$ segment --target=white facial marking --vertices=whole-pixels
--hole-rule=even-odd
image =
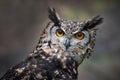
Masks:
[[[56,26],[52,28],[51,31],[51,35],[50,33],[51,39],[51,43],[55,45],[59,45],[64,52],[70,52],[74,50],[76,48],[81,47],[79,46],[84,47],[86,47],[86,45],[89,41],[90,35],[89,37],[89,32],[85,31],[82,31],[82,34],[83,32],[85,36],[84,37],[82,40],[80,40],[76,38],[75,37],[73,33],[73,35],[69,35],[65,34],[63,36],[59,37],[56,35],[56,30],[60,28],[58,27],[56,27]],[[66,51],[65,43],[67,38],[68,39],[69,37],[70,45],[69,47]],[[52,47],[56,53],[58,51],[53,45]],[[84,52],[79,52],[82,54],[84,54]]]

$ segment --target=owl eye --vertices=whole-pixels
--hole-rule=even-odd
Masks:
[[[63,30],[59,29],[56,30],[56,34],[58,37],[62,37],[64,34]]]
[[[76,33],[75,36],[77,39],[82,40],[84,37],[85,36],[84,33],[78,32],[80,33]]]

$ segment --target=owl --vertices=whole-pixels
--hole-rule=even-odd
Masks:
[[[48,16],[50,20],[50,21],[44,30],[40,37],[40,39],[37,45],[35,50],[31,53],[29,54],[28,58],[16,65],[10,68],[4,75],[1,79],[2,80],[77,80],[77,77],[78,73],[77,68],[86,57],[90,57],[89,56],[93,50],[95,42],[96,29],[95,28],[98,24],[102,23],[103,18],[102,18],[99,16],[94,17],[91,19],[85,21],[79,22],[81,21],[74,21],[63,19],[61,19],[54,8],[49,8],[48,11]]]

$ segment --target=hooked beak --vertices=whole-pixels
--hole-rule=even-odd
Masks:
[[[67,50],[70,46],[70,40],[68,39],[66,39],[66,41],[64,45],[65,45],[66,49]]]

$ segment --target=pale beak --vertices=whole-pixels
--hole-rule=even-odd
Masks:
[[[66,41],[64,45],[65,45],[66,49],[67,50],[70,46],[70,40],[68,39],[66,39]]]

